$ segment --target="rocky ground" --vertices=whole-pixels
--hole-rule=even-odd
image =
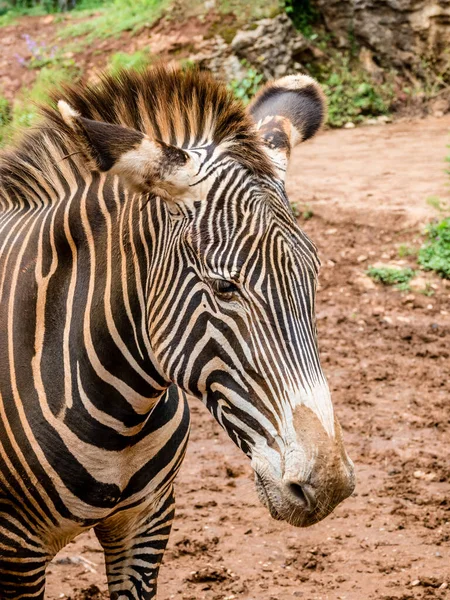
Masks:
[[[437,215],[426,203],[427,196],[449,197],[443,161],[449,137],[450,117],[339,131],[327,131],[295,152],[288,185],[291,199],[298,204],[301,225],[318,245],[323,264],[317,310],[322,359],[351,456],[355,462],[358,482],[355,493],[324,521],[308,529],[298,530],[271,520],[256,498],[249,464],[198,402],[192,401],[193,427],[188,454],[177,483],[178,513],[161,574],[159,598],[163,600],[290,600],[421,600],[450,598],[450,282],[427,276],[429,296],[422,293],[425,282],[419,280],[414,291],[402,292],[373,283],[363,274],[369,264],[381,261],[415,265],[414,259],[397,257],[399,244],[420,245],[421,224]],[[57,556],[49,568],[48,599],[99,600],[107,597],[102,555],[93,534],[79,537]],[[305,210],[314,213],[307,221],[302,215]]]

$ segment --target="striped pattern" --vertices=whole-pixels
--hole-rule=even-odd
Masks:
[[[123,177],[92,170],[91,155],[69,125],[54,109],[46,109],[47,122],[0,162],[0,599],[44,599],[45,568],[56,552],[81,531],[94,527],[106,555],[109,587],[112,599],[154,599],[157,576],[174,513],[173,482],[183,459],[189,431],[189,413],[183,391],[202,399],[231,438],[251,459],[272,515],[303,525],[292,500],[280,504],[268,484],[280,478],[295,437],[296,411],[300,405],[313,411],[328,439],[335,440],[335,419],[317,355],[314,301],[318,260],[314,246],[294,221],[284,189],[251,120],[220,86],[205,75],[157,69],[140,76],[123,74],[120,82],[107,78],[99,87],[65,90],[66,100],[84,117],[125,126],[185,150],[187,158],[198,167],[185,195],[166,201],[163,183],[153,180],[146,194],[132,192]],[[117,128],[110,148],[103,137],[101,161],[115,164],[126,151],[126,144],[143,136],[125,135]],[[332,490],[312,519],[320,519],[342,498]],[[153,170],[161,179],[175,168],[166,162]],[[302,468],[309,477],[314,460],[311,455]]]

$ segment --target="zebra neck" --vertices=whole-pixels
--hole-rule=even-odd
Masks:
[[[154,357],[148,330],[146,303],[146,290],[149,278],[153,242],[148,233],[148,211],[142,209],[142,199],[127,193],[120,185],[116,177],[93,175],[92,180],[71,197],[64,210],[64,236],[60,241],[66,248],[58,250],[58,255],[70,255],[66,266],[68,283],[66,296],[67,314],[65,329],[69,332],[68,351],[73,377],[80,395],[85,394],[85,402],[91,400],[101,411],[104,402],[106,410],[111,411],[111,405],[120,406],[121,419],[129,410],[131,422],[135,423],[148,414],[169,384],[165,379]]]

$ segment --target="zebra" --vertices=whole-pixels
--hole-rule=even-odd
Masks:
[[[252,464],[258,496],[273,517],[304,528],[322,519],[354,490],[354,467],[347,454],[319,359],[314,304],[319,263],[316,247],[296,223],[283,184],[292,147],[317,133],[327,113],[321,87],[307,75],[288,76],[265,85],[246,110],[221,83],[203,71],[158,65],[140,73],[125,71],[88,86],[74,84],[53,95],[40,125],[0,158],[0,594],[2,600],[44,599],[46,567],[56,553],[79,533],[93,528],[104,551],[110,598],[117,600],[155,599],[158,572],[174,516],[173,482],[185,455],[190,423],[186,394],[200,399]]]

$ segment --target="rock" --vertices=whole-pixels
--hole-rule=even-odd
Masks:
[[[315,4],[319,10],[328,29],[333,32],[340,47],[351,47],[352,42],[349,32],[353,32],[354,40],[365,49],[360,60],[364,67],[376,76],[376,67],[380,65],[408,70],[422,77],[426,75],[425,70],[434,69],[437,74],[446,63],[446,55],[450,42],[450,3],[442,0],[398,0],[394,1],[368,0],[318,0]],[[432,58],[432,61],[423,61],[424,57]]]
[[[297,73],[305,70],[302,64],[313,59],[319,59],[323,56],[323,52],[314,46],[296,30],[291,21],[286,14],[282,13],[271,19],[267,18],[256,22],[253,29],[239,30],[229,46],[222,37],[217,36],[211,40],[207,40],[198,53],[190,57],[197,62],[200,66],[209,70],[217,77],[227,82],[243,79],[247,73],[247,65],[251,66],[267,80]]]
[[[426,278],[420,275],[418,275],[411,280],[410,284],[410,288],[411,290],[416,292],[426,290],[430,283]]]
[[[282,13],[271,19],[264,19],[257,22],[255,29],[239,31],[232,41],[231,46],[232,50],[237,57],[245,60],[256,69],[263,74],[266,79],[277,78],[303,70],[302,63],[306,62],[313,57],[317,59],[317,51],[308,40],[296,30],[288,16]]]
[[[382,83],[384,79],[384,74],[383,69],[374,62],[373,56],[373,52],[366,47],[362,47],[359,54],[359,60],[364,69],[368,72],[377,83]]]
[[[414,478],[426,481],[432,481],[437,478],[436,473],[430,472],[431,473],[426,473],[420,470],[416,470],[413,474]]]
[[[441,97],[432,101],[429,105],[429,109],[432,115],[436,117],[441,117],[445,114],[450,111],[450,99],[448,98]]]
[[[241,63],[238,57],[232,53],[230,47],[220,35],[206,41],[202,48],[200,44],[200,52],[191,56],[190,59],[194,60],[201,67],[210,70],[217,78],[227,82],[243,79],[246,75],[247,70]]]
[[[376,285],[374,281],[368,276],[364,274],[360,274],[355,278],[354,283],[361,291],[368,291],[376,289]]]
[[[351,129],[355,128],[355,123],[351,122],[347,122],[346,124],[345,122],[344,128],[347,129]]]
[[[392,122],[392,118],[387,115],[378,115],[380,116],[376,117],[376,120],[378,124],[384,124]]]

